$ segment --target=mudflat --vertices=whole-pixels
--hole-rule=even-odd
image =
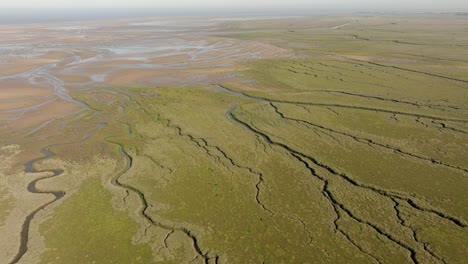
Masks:
[[[2,263],[388,263],[462,263],[467,259],[468,227],[468,102],[468,17],[448,14],[363,14],[284,17],[179,17],[122,19],[69,23],[0,26],[0,235]]]

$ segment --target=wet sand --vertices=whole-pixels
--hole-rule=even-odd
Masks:
[[[83,137],[70,124],[74,120],[100,112],[72,97],[73,93],[82,90],[92,89],[105,91],[106,87],[125,86],[155,87],[160,86],[172,87],[217,84],[221,80],[233,79],[242,66],[237,63],[255,59],[291,56],[289,52],[275,46],[258,42],[236,40],[213,36],[219,34],[225,21],[214,18],[166,19],[100,21],[81,23],[0,26],[2,37],[0,41],[0,142],[5,145],[19,143],[24,150],[16,155],[14,163],[8,165],[8,169],[29,176],[8,192],[18,193],[16,203],[24,202],[24,197],[42,196],[36,203],[28,202],[27,209],[21,214],[15,213],[8,216],[6,229],[8,236],[15,237],[6,247],[8,251],[2,257],[10,259],[13,263],[33,257],[39,242],[33,242],[36,227],[33,223],[36,214],[44,210],[49,213],[64,196],[64,191],[44,191],[40,189],[41,181],[63,174],[62,169],[36,170],[33,164],[55,156],[47,147],[82,142],[101,128],[101,124]],[[77,130],[87,130],[83,127]],[[29,256],[23,254],[31,252]]]
[[[220,19],[221,18],[182,18],[126,19],[110,21],[98,21],[55,24],[33,25],[0,26],[3,37],[0,43],[0,100],[2,104],[0,111],[0,129],[3,140],[32,135],[53,121],[87,108],[86,106],[71,97],[69,93],[77,90],[110,86],[167,86],[208,85],[232,78],[235,71],[239,69],[236,63],[253,59],[282,57],[289,56],[288,52],[272,45],[251,41],[243,41],[211,36],[220,33],[223,23],[249,19],[245,18]],[[259,17],[250,19],[268,19]]]

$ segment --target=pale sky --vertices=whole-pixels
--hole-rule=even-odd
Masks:
[[[421,9],[438,10],[459,9],[468,10],[468,0],[229,0],[231,1],[223,0],[0,0],[0,8],[16,8],[18,7],[35,8],[115,8],[123,7],[134,8],[148,7],[155,8],[202,8],[206,7],[217,8],[279,8],[283,7],[294,8],[300,8],[304,7],[311,8],[334,8],[345,9],[349,8],[366,9],[394,9],[398,10],[407,9]]]

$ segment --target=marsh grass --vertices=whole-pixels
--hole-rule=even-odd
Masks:
[[[122,87],[83,91],[72,95],[94,109],[93,113],[73,122],[78,127],[68,130],[75,139],[95,129],[97,124],[106,123],[88,141],[70,146],[61,145],[54,148],[59,157],[79,164],[96,155],[106,155],[124,164],[118,146],[131,157],[132,165],[120,178],[123,184],[137,190],[125,205],[129,211],[138,212],[147,204],[146,213],[153,221],[152,226],[166,235],[147,234],[149,243],[157,243],[161,248],[130,242],[141,226],[124,211],[114,208],[111,201],[116,195],[104,189],[98,175],[89,179],[56,209],[54,216],[40,226],[48,249],[42,256],[43,262],[66,261],[70,263],[91,259],[101,262],[124,260],[129,263],[147,262],[166,251],[163,260],[175,262],[194,260],[204,261],[194,245],[212,262],[218,256],[220,263],[303,263],[314,262],[337,263],[410,262],[429,263],[462,263],[467,256],[462,246],[468,242],[467,223],[467,131],[466,62],[464,38],[451,40],[451,34],[464,32],[466,18],[442,15],[433,18],[420,15],[415,18],[397,16],[298,20],[284,27],[270,22],[230,23],[229,30],[278,30],[230,35],[236,38],[265,41],[294,50],[298,58],[251,61],[242,65],[244,80],[223,84],[228,88],[265,100],[257,101],[217,91],[211,87],[159,88],[134,88]],[[352,24],[333,30],[310,30],[311,27],[332,27],[350,20]],[[448,28],[423,26],[430,20],[445,21]]]

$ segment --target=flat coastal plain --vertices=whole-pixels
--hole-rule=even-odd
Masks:
[[[437,263],[466,263],[468,237],[468,16],[457,14],[368,14],[268,17],[159,17],[47,24],[0,25],[0,263]]]

